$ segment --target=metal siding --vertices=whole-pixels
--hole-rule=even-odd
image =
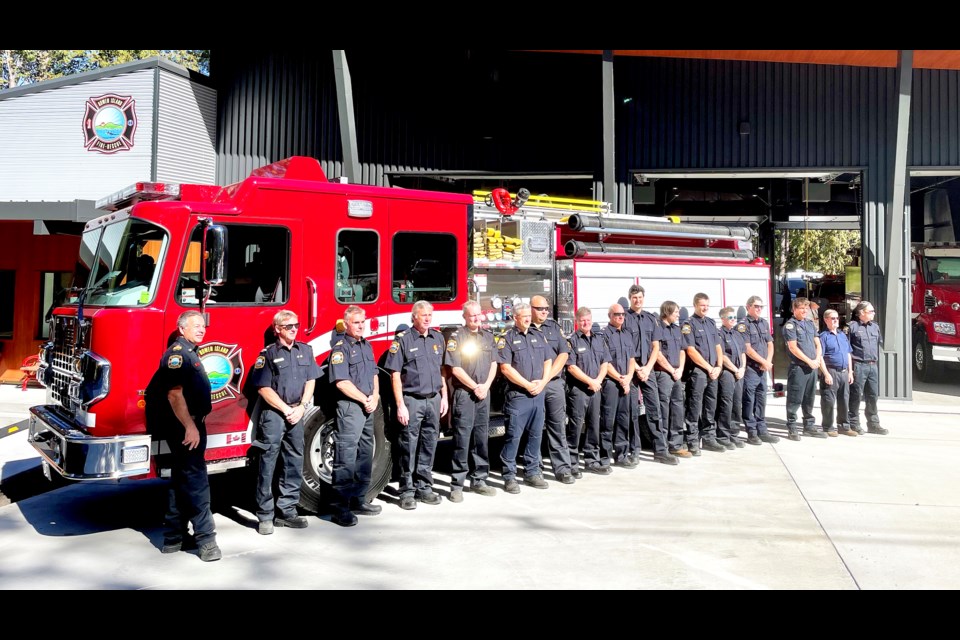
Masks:
[[[97,199],[149,176],[152,149],[154,69],[143,69],[132,72],[10,97],[0,103],[0,201],[71,201],[77,199]],[[109,154],[87,151],[84,145],[83,123],[86,99],[109,93],[134,96],[137,120],[132,149]]]
[[[955,167],[960,166],[960,138],[958,123],[960,116],[960,71],[946,70],[916,69],[913,77],[914,89],[911,110],[911,139],[909,165],[914,167],[929,166]]]
[[[215,151],[217,100],[216,91],[211,88],[194,83],[187,78],[161,70],[159,72],[159,95],[157,153],[157,180],[182,183],[213,184],[216,179],[216,155]]]

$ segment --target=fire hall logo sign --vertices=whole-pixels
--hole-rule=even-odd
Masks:
[[[86,109],[83,121],[86,150],[109,154],[131,149],[134,145],[134,136],[137,125],[135,102],[131,96],[121,96],[113,94],[107,94],[89,98],[85,104]]]
[[[196,352],[200,359],[211,385],[211,402],[216,403],[240,396],[240,386],[244,371],[241,356],[242,349],[234,345],[212,342],[199,347]]]

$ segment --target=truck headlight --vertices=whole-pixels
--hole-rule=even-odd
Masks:
[[[934,331],[937,333],[947,335],[956,335],[956,324],[949,322],[934,322]]]

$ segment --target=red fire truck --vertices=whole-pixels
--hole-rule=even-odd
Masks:
[[[913,319],[914,369],[921,380],[930,380],[939,372],[945,362],[960,362],[960,335],[957,330],[960,325],[960,243],[931,242],[914,244],[912,250],[912,313]]]
[[[272,341],[272,317],[283,307],[298,313],[302,328],[299,339],[309,342],[323,364],[347,305],[363,306],[368,320],[367,334],[380,358],[397,331],[408,324],[413,301],[432,301],[435,325],[458,325],[467,297],[480,301],[494,330],[512,325],[511,306],[540,293],[556,300],[556,316],[569,332],[577,306],[593,306],[597,320],[605,320],[607,307],[637,281],[647,287],[647,309],[656,310],[667,297],[690,309],[694,292],[708,292],[715,312],[727,304],[740,307],[754,293],[769,301],[769,267],[752,257],[749,229],[676,224],[660,219],[611,215],[601,203],[537,200],[522,203],[504,191],[479,197],[328,182],[316,160],[297,156],[254,171],[247,180],[227,187],[142,183],[97,203],[111,212],[85,225],[71,295],[53,314],[51,340],[42,347],[39,378],[48,389],[48,404],[31,408],[30,441],[41,454],[45,472],[76,480],[166,476],[166,443],[152,440],[145,430],[144,391],[166,346],[177,334],[176,319],[184,310],[199,309],[208,315],[207,341],[197,349],[211,382],[213,411],[208,418],[207,466],[211,473],[245,466],[259,407],[247,375],[261,349]],[[332,388],[321,379],[307,417],[302,506],[317,511],[329,478],[335,437]],[[393,404],[386,396],[376,416],[375,461],[369,497],[376,495],[391,478],[390,443],[383,430]],[[381,394],[390,394],[389,378],[381,378]]]

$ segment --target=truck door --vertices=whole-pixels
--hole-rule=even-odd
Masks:
[[[275,339],[272,329],[273,317],[281,308],[296,312],[302,324],[306,315],[307,292],[302,284],[300,244],[293,241],[303,236],[300,220],[273,220],[268,223],[239,223],[215,221],[228,229],[227,282],[214,288],[206,307],[209,319],[207,333],[198,351],[211,383],[213,410],[206,423],[208,436],[207,459],[211,460],[243,456],[253,436],[250,417],[259,394],[248,384],[250,372],[261,350]],[[200,279],[200,264],[202,229],[198,224],[192,231],[180,264],[180,271],[166,321],[171,339],[177,335],[177,317],[184,311],[198,308],[205,289]],[[297,339],[303,340],[302,327]]]

